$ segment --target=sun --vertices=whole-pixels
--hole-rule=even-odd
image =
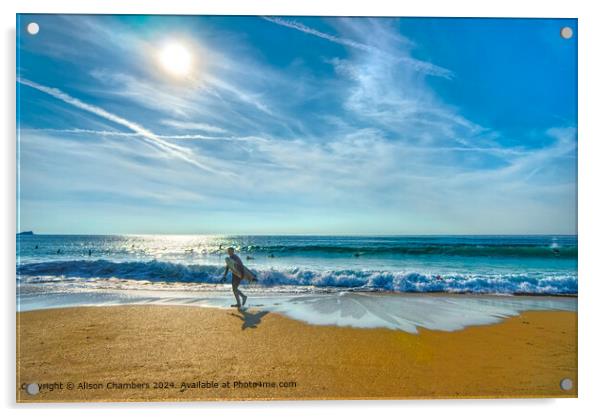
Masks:
[[[172,42],[164,45],[159,52],[158,57],[161,67],[169,74],[176,77],[183,77],[188,75],[192,71],[193,58],[190,50],[180,43]]]

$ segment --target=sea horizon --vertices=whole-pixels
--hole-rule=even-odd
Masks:
[[[221,233],[154,233],[150,232],[136,233],[39,233],[28,229],[20,232],[16,232],[16,235],[33,232],[33,235],[42,236],[150,236],[154,235],[165,236],[200,236],[223,237],[260,236],[280,236],[285,237],[289,236],[324,237],[420,237],[424,236],[433,237],[468,237],[473,236],[477,237],[532,236],[573,236],[577,237],[579,233],[454,233],[450,234],[442,233],[392,234],[381,234],[377,233],[359,234],[351,233],[347,234],[317,233],[259,233],[243,234]]]

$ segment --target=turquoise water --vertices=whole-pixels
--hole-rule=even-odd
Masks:
[[[234,247],[246,265],[258,275],[259,282],[255,288],[264,292],[289,290],[294,291],[324,291],[329,289],[363,291],[476,293],[485,294],[576,294],[578,289],[577,274],[577,237],[573,236],[374,236],[348,237],[322,236],[182,236],[162,235],[112,236],[35,235],[17,237],[17,279],[20,287],[30,290],[32,285],[42,289],[51,282],[56,292],[59,284],[66,290],[91,287],[116,288],[134,288],[138,285],[155,288],[197,285],[201,288],[217,284],[223,272],[225,248]]]

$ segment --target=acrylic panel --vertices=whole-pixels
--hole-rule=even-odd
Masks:
[[[18,402],[255,400],[264,399],[401,399],[577,397],[577,19],[555,19],[97,15],[18,14],[17,18],[17,378]]]

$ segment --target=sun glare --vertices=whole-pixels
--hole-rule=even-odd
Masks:
[[[163,69],[170,74],[177,77],[182,77],[188,75],[192,68],[192,56],[189,50],[181,44],[177,43],[168,43],[159,51],[159,61]]]

